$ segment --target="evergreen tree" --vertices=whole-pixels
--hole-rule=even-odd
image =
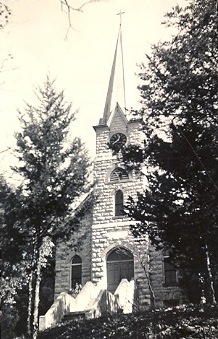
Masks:
[[[148,170],[147,177],[149,186],[143,194],[138,194],[138,200],[134,202],[131,197],[127,209],[130,216],[140,222],[136,227],[132,227],[133,234],[137,236],[148,232],[152,241],[158,248],[163,247],[169,250],[174,261],[187,276],[197,279],[204,289],[208,302],[215,303],[215,291],[218,279],[218,118],[218,17],[216,0],[191,0],[186,8],[176,6],[166,17],[165,25],[176,28],[177,32],[170,40],[154,46],[146,64],[141,65],[140,78],[143,82],[139,87],[142,99],[142,109],[140,113],[143,120],[143,130],[145,134],[144,146],[129,145],[123,153],[124,163],[131,168],[140,163],[147,166]]]
[[[21,274],[22,268],[21,270],[24,247],[26,243],[25,239],[27,234],[24,228],[20,227],[19,218],[19,213],[21,208],[20,191],[21,190],[10,187],[2,176],[0,178],[0,238],[1,258],[2,262],[1,269],[2,273],[1,300],[4,303],[13,303],[13,300],[16,293],[16,289],[22,285],[22,281],[27,278]]]
[[[28,275],[29,293],[28,332],[31,332],[30,324],[33,323],[32,335],[36,339],[38,328],[38,319],[39,297],[42,268],[46,266],[48,257],[52,255],[53,246],[60,237],[70,235],[76,226],[69,217],[74,211],[75,204],[81,199],[81,195],[89,190],[88,177],[88,168],[89,162],[86,151],[80,139],[76,138],[69,140],[69,132],[71,124],[75,117],[75,113],[71,113],[71,105],[64,102],[64,92],[57,93],[54,88],[54,84],[48,77],[43,88],[39,88],[37,95],[39,102],[38,106],[27,105],[25,112],[19,116],[22,128],[22,132],[16,135],[17,143],[17,147],[16,151],[19,162],[14,169],[23,179],[22,185],[19,187],[22,198],[22,204],[19,215],[19,219],[20,223],[27,233],[25,239],[28,246],[29,250],[26,254],[31,263]],[[76,221],[80,216],[76,215]]]
[[[19,213],[21,208],[20,191],[21,190],[10,187],[4,179],[3,177],[0,177],[0,238],[1,260],[1,308],[2,312],[1,319],[1,329],[2,337],[6,339],[11,338],[16,336],[18,323],[25,310],[22,304],[20,296],[20,292],[25,284],[27,277],[27,272],[28,262],[24,259],[23,254],[29,250],[25,239],[27,234],[20,224],[19,221]]]

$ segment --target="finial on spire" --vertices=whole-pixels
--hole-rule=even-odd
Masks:
[[[121,9],[119,13],[116,14],[120,16],[120,28],[122,24],[122,14],[125,14],[125,12],[121,12]]]

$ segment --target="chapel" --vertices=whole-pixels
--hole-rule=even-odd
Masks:
[[[125,113],[125,83],[120,86],[120,82],[124,77],[117,77],[119,59],[122,52],[122,46],[121,25],[120,25],[105,102],[103,113],[99,117],[99,121],[94,127],[96,138],[96,155],[93,167],[95,183],[94,189],[95,200],[91,209],[81,218],[80,226],[71,239],[61,241],[57,244],[56,257],[55,298],[64,292],[69,294],[77,288],[83,289],[88,283],[98,286],[98,290],[105,291],[115,296],[122,288],[129,288],[131,299],[131,305],[130,312],[135,307],[139,309],[148,309],[152,307],[171,306],[179,304],[182,300],[182,295],[177,283],[178,278],[176,270],[170,263],[168,257],[161,252],[157,252],[150,244],[148,237],[138,239],[133,237],[129,227],[135,222],[123,213],[123,207],[129,196],[136,197],[137,192],[143,191],[144,179],[139,173],[127,171],[122,162],[122,158],[119,152],[119,147],[129,143],[140,144],[143,140],[140,128],[141,120],[136,118],[128,119]],[[116,154],[109,148],[108,143],[115,146],[117,150]],[[88,202],[87,196],[81,204],[82,207]],[[118,78],[119,86],[115,85]]]

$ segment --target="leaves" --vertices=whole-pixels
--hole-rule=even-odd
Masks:
[[[47,78],[42,88],[37,91],[38,104],[34,106],[27,104],[25,112],[20,112],[20,120],[22,131],[16,134],[17,146],[16,150],[18,165],[13,169],[22,177],[21,184],[16,189],[12,189],[2,180],[0,184],[0,207],[2,211],[3,226],[1,232],[4,237],[2,241],[3,262],[3,274],[5,278],[3,288],[5,302],[11,302],[17,290],[30,282],[32,287],[29,291],[29,304],[28,311],[32,311],[34,303],[34,318],[35,324],[33,331],[37,330],[38,305],[39,299],[38,291],[41,278],[41,268],[46,268],[50,257],[54,254],[53,248],[56,241],[61,237],[69,238],[79,225],[78,221],[83,213],[82,208],[74,211],[75,207],[82,195],[88,192],[90,187],[88,180],[88,170],[89,160],[84,146],[79,138],[71,136],[69,141],[69,134],[71,125],[74,120],[74,115],[71,111],[71,105],[65,102],[63,92],[57,92],[54,87],[54,82]],[[32,319],[31,313],[28,319]]]
[[[182,337],[189,338],[205,338],[205,336],[212,338],[217,338],[217,307],[212,307],[208,306],[202,307],[190,305],[181,305],[181,306],[143,312],[135,314],[122,315],[111,315],[107,317],[104,316],[100,318],[96,319],[78,321],[73,320],[60,324],[52,329],[43,332],[39,334],[39,339],[60,338],[75,338],[75,337],[88,339],[117,338],[178,338]]]
[[[153,46],[147,64],[142,64],[139,76],[143,83],[139,88],[142,100],[142,106],[141,114],[144,121],[143,129],[146,141],[143,148],[135,146],[138,152],[134,151],[124,150],[124,158],[127,164],[134,167],[147,166],[147,179],[150,187],[139,195],[136,201],[130,199],[127,207],[129,216],[141,223],[131,229],[135,236],[148,233],[152,242],[159,249],[161,245],[171,250],[171,257],[182,270],[188,270],[195,275],[203,275],[205,287],[208,294],[208,268],[206,262],[206,247],[209,246],[210,264],[213,274],[213,280],[217,285],[218,259],[218,236],[217,232],[218,218],[217,208],[218,200],[218,94],[218,46],[216,0],[199,1],[192,1],[183,9],[177,6],[172,11],[166,15],[166,25],[178,28],[177,33],[168,41]]]

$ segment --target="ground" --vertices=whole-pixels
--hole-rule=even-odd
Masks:
[[[38,339],[56,339],[60,338],[69,339],[106,339],[110,338],[125,339],[137,339],[144,338],[151,339],[155,338],[174,339],[181,338],[185,339],[196,338],[218,338],[218,306],[204,305],[205,306],[193,305],[183,305],[178,307],[155,310],[127,315],[122,314],[118,315],[104,317],[91,320],[70,320],[40,334]]]

